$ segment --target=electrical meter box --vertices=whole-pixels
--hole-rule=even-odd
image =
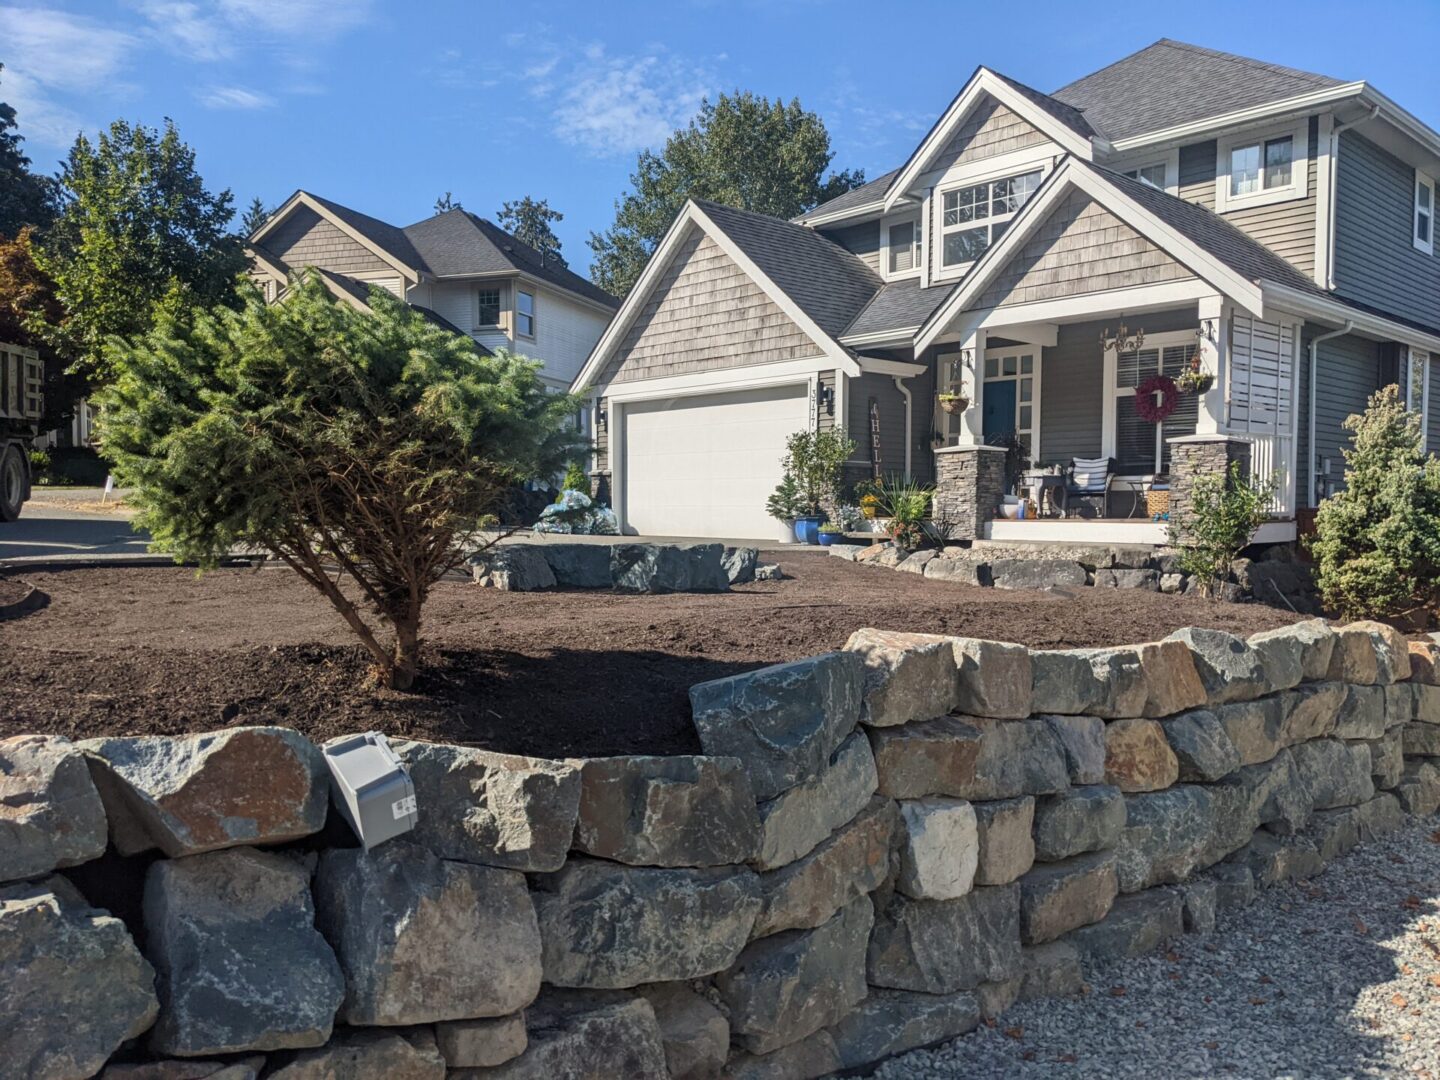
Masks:
[[[367,851],[384,841],[411,830],[418,818],[414,788],[407,770],[384,736],[376,731],[334,740],[323,747],[323,753],[331,774],[333,800]]]

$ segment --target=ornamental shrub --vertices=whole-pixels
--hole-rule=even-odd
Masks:
[[[260,548],[285,562],[332,604],[371,655],[378,682],[401,689],[411,686],[419,666],[421,611],[431,586],[473,551],[480,521],[499,505],[512,483],[554,474],[577,447],[567,421],[576,406],[570,397],[549,393],[537,374],[540,365],[502,351],[486,357],[469,338],[440,328],[383,289],[372,290],[370,313],[336,302],[313,274],[295,282],[286,301],[268,306],[255,288],[242,285],[239,310],[162,313],[152,331],[132,341],[112,340],[105,355],[116,378],[100,395],[100,439],[120,481],[137,489],[129,499],[158,548],[209,569],[237,545]],[[387,625],[394,640],[381,641]]]
[[[1345,489],[1325,500],[1317,510],[1315,535],[1306,541],[1317,565],[1316,581],[1326,606],[1344,619],[1375,618],[1422,626],[1432,622],[1440,608],[1440,461],[1422,452],[1421,418],[1405,408],[1394,384],[1371,396],[1365,413],[1348,417],[1343,426],[1354,434],[1353,447],[1345,450]]]
[[[1275,491],[1276,478],[1261,483],[1251,480],[1239,461],[1232,461],[1227,474],[1213,473],[1197,477],[1193,484],[1188,513],[1184,522],[1171,522],[1170,542],[1178,548],[1177,564],[1195,579],[1203,594],[1212,595],[1220,584],[1230,576],[1233,564],[1268,517],[1267,507]]]
[[[793,477],[798,493],[798,502],[802,516],[823,514],[827,503],[834,505],[842,501],[841,480],[842,468],[857,446],[847,435],[843,428],[833,428],[829,430],[796,432],[787,438],[787,451],[783,460],[785,475]]]

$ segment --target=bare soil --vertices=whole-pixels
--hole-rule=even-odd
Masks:
[[[505,593],[451,580],[438,585],[426,610],[424,673],[411,693],[379,690],[368,684],[366,658],[326,602],[286,569],[224,569],[199,577],[185,568],[78,569],[25,575],[51,597],[47,607],[0,625],[0,736],[40,730],[79,738],[107,734],[179,733],[243,724],[283,724],[320,740],[359,729],[548,756],[698,752],[686,695],[691,684],[841,647],[854,630],[864,626],[991,638],[1047,648],[1101,646],[1153,640],[1186,625],[1202,625],[1244,634],[1294,621],[1289,611],[1127,590],[1076,590],[1070,594],[983,589],[853,564],[818,553],[794,553],[779,559],[788,579],[740,586],[728,594],[636,596],[587,591]]]

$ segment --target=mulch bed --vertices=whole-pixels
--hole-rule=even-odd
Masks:
[[[1050,648],[1114,645],[1153,640],[1185,625],[1202,625],[1244,634],[1294,621],[1294,614],[1259,605],[1230,605],[1129,590],[1078,590],[1070,595],[983,589],[853,564],[817,553],[793,553],[779,559],[790,579],[742,586],[728,594],[633,596],[596,592],[504,593],[457,581],[440,584],[427,607],[425,672],[412,692],[381,691],[367,685],[367,660],[324,601],[285,569],[223,569],[200,577],[182,568],[115,568],[26,573],[26,578],[51,596],[49,606],[3,625],[0,638],[0,736],[41,730],[79,738],[107,734],[179,733],[242,724],[280,724],[295,727],[317,741],[359,729],[545,756],[699,752],[686,696],[690,684],[841,647],[855,629],[866,626],[991,638]]]

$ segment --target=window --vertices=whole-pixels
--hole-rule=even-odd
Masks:
[[[517,291],[516,316],[516,333],[521,336],[528,337],[535,337],[535,317],[534,298],[533,294],[523,291]]]
[[[1403,385],[1402,390],[1406,408],[1420,415],[1421,451],[1427,449],[1428,435],[1428,395],[1430,376],[1430,353],[1408,347],[1405,352],[1402,368]]]
[[[1161,161],[1125,171],[1123,175],[1140,181],[1161,190],[1165,190],[1167,186],[1167,162]]]
[[[1427,254],[1434,254],[1434,226],[1435,184],[1429,177],[1417,172],[1415,184],[1415,200],[1413,242],[1417,249]]]
[[[890,225],[887,231],[887,265],[889,274],[899,274],[918,269],[920,265],[920,230],[916,221],[908,221]]]
[[[1220,140],[1218,146],[1217,191],[1217,208],[1220,212],[1251,205],[1260,205],[1303,197],[1307,194],[1308,119],[1291,129],[1239,135]]]
[[[1169,472],[1172,448],[1167,440],[1196,433],[1199,399],[1196,394],[1182,394],[1174,411],[1159,425],[1143,420],[1134,406],[1135,388],[1146,379],[1157,374],[1175,377],[1188,367],[1198,348],[1192,335],[1176,335],[1176,344],[1159,342],[1134,352],[1108,355],[1106,364],[1113,362],[1114,375],[1111,386],[1114,424],[1111,448],[1106,454],[1117,460],[1117,473],[1121,475],[1146,475]],[[1179,339],[1186,336],[1191,339],[1187,342]]]
[[[942,197],[942,267],[949,268],[972,263],[1002,236],[1014,216],[1025,204],[1040,184],[1043,171],[1035,170],[1014,176],[948,191]]]
[[[501,291],[497,288],[483,288],[478,291],[478,312],[477,327],[494,327],[499,325],[501,310]]]

